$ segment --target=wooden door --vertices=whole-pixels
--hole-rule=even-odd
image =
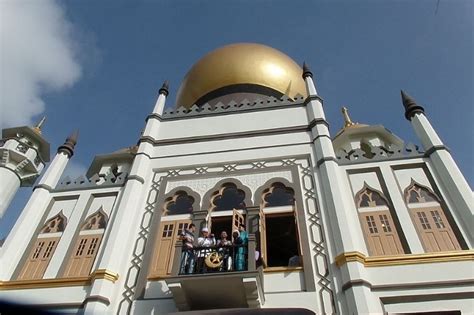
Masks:
[[[440,207],[429,207],[427,208],[417,208],[411,209],[412,218],[421,239],[424,247],[427,252],[449,251],[454,250],[460,250],[461,248],[444,213]]]
[[[50,260],[54,253],[60,238],[58,236],[54,238],[38,238],[35,243],[25,264],[17,280],[22,280],[41,279],[45,272]]]
[[[103,234],[94,234],[92,235],[79,235],[79,237],[72,253],[64,274],[64,277],[82,277],[89,276],[99,248],[100,246]]]
[[[389,211],[375,211],[361,212],[359,216],[368,245],[370,255],[395,255],[404,253],[400,240],[393,221]]]
[[[173,264],[173,260],[175,249],[175,245],[178,239],[180,234],[186,229],[191,222],[191,220],[184,220],[182,221],[167,221],[161,223],[155,249],[152,272],[152,276],[165,276],[171,274]]]

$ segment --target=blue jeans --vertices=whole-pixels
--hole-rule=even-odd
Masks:
[[[194,268],[195,256],[193,249],[183,248],[182,250],[181,259],[180,270],[179,274],[191,274],[194,272]]]

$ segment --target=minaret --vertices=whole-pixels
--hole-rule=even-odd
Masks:
[[[40,133],[45,120],[44,116],[39,123],[33,127],[24,126],[5,129],[2,130],[2,138],[0,142],[0,179],[0,218],[2,217],[19,188],[32,186],[42,171],[46,163],[50,158],[50,146]]]
[[[51,190],[56,186],[69,160],[73,155],[79,132],[75,131],[68,137],[63,145],[59,146],[57,153],[39,182],[34,188],[33,192],[25,207],[22,211],[13,228],[7,237],[0,253],[0,280],[5,280],[10,279],[21,257],[28,245],[43,217],[44,213],[47,209],[47,206],[51,199],[50,194]],[[48,154],[49,152],[49,144],[48,146]]]
[[[402,102],[404,106],[406,119],[410,121],[425,150],[425,155],[430,159],[433,170],[436,174],[440,182],[443,189],[447,194],[451,203],[455,208],[451,210],[458,214],[465,231],[468,231],[469,243],[474,244],[472,229],[474,225],[474,207],[472,190],[452,157],[448,149],[444,144],[430,123],[424,112],[424,108],[416,103],[415,100],[408,95],[403,91],[401,91]]]
[[[351,192],[350,185],[346,175],[340,168],[337,161],[329,131],[329,126],[326,120],[321,99],[318,94],[312,79],[313,75],[306,62],[303,66],[303,78],[305,82],[308,95],[307,102],[307,111],[310,122],[314,154],[316,158],[315,175],[319,180],[320,186],[323,193],[323,199],[321,203],[324,207],[325,214],[323,218],[329,221],[329,229],[332,240],[332,252],[329,256],[333,259],[339,254],[356,251],[367,254],[367,248],[364,241],[362,232],[358,224],[359,220]],[[347,299],[347,307],[353,312],[358,314],[383,313],[380,303],[366,286],[353,286],[344,292]],[[345,283],[351,279],[360,278],[364,272],[358,263],[354,263],[349,268],[348,264],[341,266],[341,283]]]
[[[98,269],[106,269],[112,272],[125,275],[127,273],[126,267],[129,262],[134,248],[133,244],[134,238],[132,237],[138,233],[139,222],[140,218],[136,213],[137,209],[141,209],[147,198],[145,187],[145,183],[148,183],[153,172],[151,172],[151,161],[150,156],[152,156],[159,129],[161,124],[161,118],[165,106],[166,98],[168,94],[168,83],[166,80],[160,89],[153,111],[146,119],[146,125],[138,144],[139,145],[137,153],[135,157],[123,191],[120,204],[116,211],[114,222],[108,238],[109,241],[97,266]],[[119,294],[118,290],[123,286],[123,283],[113,283],[109,281],[101,279],[95,279],[89,292],[90,296],[100,296],[112,300]],[[93,298],[87,299],[84,308],[84,314],[107,313],[112,313],[111,309],[100,300]],[[118,314],[126,311],[127,306],[120,303]],[[123,281],[126,277],[119,278],[118,282]],[[143,273],[142,276],[147,277]]]

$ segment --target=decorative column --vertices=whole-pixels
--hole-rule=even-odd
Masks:
[[[428,120],[424,112],[424,108],[416,103],[414,99],[402,91],[401,92],[402,101],[405,108],[405,118],[410,121],[425,150],[425,155],[429,158],[430,162],[442,189],[447,195],[451,204],[454,206],[453,212],[457,214],[464,230],[469,239],[467,240],[471,248],[474,243],[472,229],[474,225],[474,206],[472,190],[451,155],[448,148],[444,144]]]
[[[336,158],[329,131],[329,126],[326,120],[321,99],[318,94],[312,79],[313,75],[308,66],[303,64],[303,77],[305,81],[308,95],[306,107],[309,119],[313,142],[313,150],[316,160],[315,175],[319,180],[323,195],[322,200],[326,214],[325,218],[329,218],[330,229],[332,238],[327,241],[332,242],[333,253],[328,256],[333,258],[337,255],[353,251],[357,251],[367,254],[367,249],[364,241],[350,187],[346,174],[340,169]],[[363,285],[351,285],[345,291],[347,305],[350,311],[359,314],[384,313],[375,296],[371,293],[369,288]],[[340,285],[348,284],[353,279],[359,279],[365,276],[364,267],[355,261],[341,266],[341,274]]]
[[[151,216],[147,222],[140,222],[142,209],[147,197],[147,186],[153,173],[151,169],[151,157],[154,152],[154,146],[161,122],[161,118],[168,93],[168,85],[166,81],[161,88],[152,114],[147,117],[145,129],[140,139],[137,153],[135,157],[126,183],[123,189],[120,204],[117,209],[114,220],[110,226],[112,230],[105,241],[105,247],[102,257],[97,266],[98,269],[103,269],[120,274],[117,282],[113,283],[105,279],[96,279],[92,285],[88,296],[95,297],[86,301],[84,308],[84,314],[109,313],[113,312],[106,301],[111,301],[112,305],[118,305],[119,309],[116,311],[120,314],[129,314],[133,292],[122,301],[118,302],[125,297],[119,295],[128,276],[134,279],[128,281],[126,286],[133,286],[130,281],[135,282],[138,277],[140,261],[135,258],[136,264],[130,268],[130,260],[135,251],[135,240],[140,226],[151,224]],[[142,255],[145,249],[145,239],[140,245],[143,246]]]
[[[47,170],[34,190],[29,200],[8,236],[0,253],[0,280],[8,280],[12,277],[13,273],[35,232],[37,227],[40,223],[50,201],[50,192],[55,187],[61,176],[69,160],[73,155],[79,132],[75,131],[68,137],[63,145],[59,146],[57,153],[53,160],[48,167]]]
[[[41,136],[41,128],[45,121],[45,117],[34,127],[27,126],[10,128],[2,130],[2,138],[0,142],[0,219],[6,210],[20,187],[29,187],[33,185],[45,166],[45,162],[48,162],[50,157],[50,151],[49,143]]]

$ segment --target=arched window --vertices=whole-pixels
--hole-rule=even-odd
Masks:
[[[237,188],[237,185],[233,183],[224,183],[219,190],[214,193],[211,202],[211,211],[219,211],[237,209],[246,209],[245,198],[245,192],[242,190]]]
[[[411,182],[413,183],[407,188],[405,195],[405,199],[407,203],[407,204],[412,203],[436,202],[437,202],[438,198],[431,192],[425,187],[423,187],[415,182]]]
[[[359,208],[365,207],[386,206],[387,206],[387,204],[385,200],[381,195],[381,194],[376,191],[369,188],[365,188],[358,193],[357,203]]]
[[[439,202],[440,199],[428,188],[421,185],[412,180],[410,184],[405,190],[405,200],[410,211],[412,220],[426,252],[431,252],[457,250],[461,249],[460,245],[446,216]]]
[[[54,253],[58,243],[66,226],[67,222],[66,218],[61,210],[57,215],[46,221],[46,222],[41,229],[39,234],[30,252],[27,260],[18,277],[19,280],[41,279],[42,278],[51,259]]]
[[[189,214],[193,212],[193,204],[196,200],[191,196],[189,196],[187,192],[183,191],[178,191],[171,197],[166,198],[163,209],[163,215],[172,215],[185,214]]]
[[[364,182],[364,187],[355,195],[355,202],[358,209],[360,222],[368,248],[370,255],[390,255],[403,254],[404,252],[396,227],[386,200],[382,193],[371,188]]]
[[[281,206],[294,205],[295,201],[294,194],[294,189],[287,187],[282,183],[278,182],[271,185],[271,187],[264,190],[262,198],[264,208],[265,207],[277,207]]]
[[[74,248],[72,252],[65,270],[64,277],[76,277],[87,276],[89,275],[93,264],[101,243],[102,238],[107,224],[108,218],[102,207],[100,207],[97,211],[88,217],[83,224]]]

